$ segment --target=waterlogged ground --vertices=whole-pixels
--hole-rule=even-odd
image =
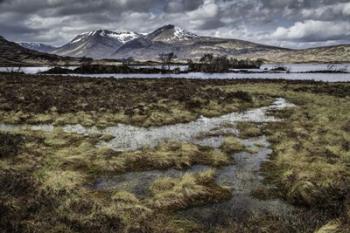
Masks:
[[[295,107],[295,105],[287,102],[284,98],[277,98],[272,105],[243,112],[236,112],[218,117],[210,118],[203,117],[193,122],[158,127],[144,128],[120,124],[115,127],[109,127],[105,129],[87,128],[80,125],[55,126],[51,125],[20,125],[0,124],[0,131],[4,132],[37,131],[51,133],[59,129],[67,133],[73,133],[87,136],[100,135],[107,135],[114,138],[107,142],[98,142],[96,146],[110,147],[115,151],[134,151],[146,148],[154,148],[160,144],[169,141],[174,141],[184,143],[191,143],[215,149],[222,147],[225,142],[225,135],[239,136],[240,132],[235,125],[240,122],[260,123],[277,122],[281,120],[266,114],[270,111],[275,111]],[[263,183],[263,178],[260,173],[261,164],[266,161],[272,152],[270,145],[265,136],[260,136],[239,140],[246,151],[228,153],[234,164],[217,168],[215,182],[219,185],[224,187],[231,192],[232,196],[229,200],[215,204],[192,208],[176,213],[183,218],[192,219],[208,227],[219,226],[226,223],[227,219],[241,221],[248,216],[254,214],[267,214],[286,219],[294,217],[294,207],[276,198],[269,200],[260,200],[254,196],[254,192],[259,192],[260,189],[268,189]],[[156,180],[164,178],[180,178],[187,174],[194,174],[207,171],[212,167],[201,165],[195,165],[185,170],[172,169],[131,172],[114,176],[104,176],[98,177],[85,186],[89,189],[99,191],[126,191],[134,194],[140,200],[151,196],[150,187]]]
[[[279,120],[271,116],[266,116],[267,111],[278,110],[295,106],[285,101],[285,99],[279,98],[270,106],[260,108],[241,113],[236,112],[218,117],[211,118],[201,117],[197,120],[192,122],[158,127],[142,128],[129,125],[121,124],[101,130],[96,127],[91,128],[87,128],[81,125],[67,125],[62,127],[63,131],[69,133],[75,133],[85,135],[91,135],[98,134],[109,135],[113,137],[112,141],[102,143],[101,146],[106,146],[116,151],[136,150],[146,147],[152,148],[165,141],[173,141],[188,142],[201,135],[215,130],[221,130],[221,134],[232,131],[235,132],[235,130],[231,128],[224,128],[228,125],[233,125],[238,122],[254,122],[258,123],[265,122],[274,122]],[[0,131],[18,131],[30,129],[30,130],[39,131],[52,132],[56,127],[52,125],[18,125],[0,124]]]
[[[157,233],[213,232],[218,233],[246,232],[309,233],[348,232],[350,211],[350,176],[348,168],[349,163],[350,123],[349,118],[350,88],[348,84],[279,81],[179,80],[127,80],[34,76],[21,75],[17,77],[6,75],[0,77],[0,186],[0,226],[3,232],[20,233],[88,232]]]

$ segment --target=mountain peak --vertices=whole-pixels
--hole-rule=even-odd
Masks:
[[[149,34],[147,37],[152,40],[155,41],[161,41],[166,42],[179,41],[190,40],[195,38],[199,36],[189,32],[178,26],[169,24],[162,27]]]
[[[118,49],[126,43],[137,38],[143,36],[134,32],[116,32],[109,30],[101,29],[96,30],[82,33],[76,36],[73,40],[57,49],[53,51],[53,53],[64,56],[81,57],[91,57],[96,59],[109,57],[112,53]]]
[[[83,40],[87,40],[91,38],[99,37],[116,40],[123,44],[129,41],[139,37],[141,36],[140,34],[133,32],[116,32],[108,30],[103,29],[99,29],[97,30],[91,31],[82,33],[75,37],[71,42],[72,44],[80,42]]]

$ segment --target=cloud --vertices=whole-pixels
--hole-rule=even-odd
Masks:
[[[201,19],[212,18],[217,16],[219,12],[219,8],[215,1],[213,0],[205,0],[201,6],[199,8],[188,13],[191,19],[195,20],[196,19]]]
[[[322,6],[315,8],[309,9],[305,9],[301,10],[301,17],[305,19],[329,20],[344,19],[349,19],[350,13],[350,2],[346,3],[340,3],[332,5]]]
[[[166,24],[175,24],[200,35],[220,36],[230,38],[235,38],[276,45],[286,45],[299,48],[317,44],[318,45],[341,42],[349,42],[347,21],[350,15],[350,4],[348,0],[29,0],[0,0],[0,34],[11,40],[18,41],[30,41],[47,42],[57,45],[62,44],[72,39],[78,33],[102,28],[118,31],[131,30],[146,33]],[[326,32],[319,28],[328,27]]]
[[[278,27],[271,37],[281,40],[288,40],[306,42],[312,42],[333,40],[337,40],[346,39],[350,34],[350,22],[346,21],[335,22],[331,21],[324,21],[309,20],[302,22],[297,22],[292,26],[288,28],[284,27]]]
[[[203,0],[190,0],[192,1],[184,0],[180,0],[174,1],[168,0],[168,1],[165,8],[166,11],[172,13],[176,13],[183,12],[192,11],[196,9],[203,4]]]

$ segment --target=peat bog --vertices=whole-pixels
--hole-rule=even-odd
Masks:
[[[29,125],[54,124],[54,130],[47,132],[28,129],[0,133],[0,229],[4,232],[72,232],[141,232],[145,233],[188,232],[349,232],[350,222],[350,83],[332,83],[260,80],[236,80],[132,79],[124,80],[14,74],[0,74],[0,123],[14,125]],[[127,151],[117,151],[102,145],[113,140],[113,136],[101,133],[91,134],[81,134],[63,131],[64,126],[74,124],[101,129],[119,124],[133,125],[147,129],[221,116],[233,112],[244,112],[272,105],[277,98],[283,98],[295,106],[281,109],[269,109],[267,114],[280,120],[272,122],[238,122],[222,125],[188,141],[166,141],[156,146]],[[231,203],[251,203],[249,212]],[[100,180],[107,182],[107,188],[95,188]],[[277,207],[264,212],[266,204],[275,203]],[[140,174],[156,174],[146,181]],[[123,180],[131,178],[122,186],[118,186]],[[217,216],[207,223],[207,216]],[[238,180],[229,180],[230,174]]]

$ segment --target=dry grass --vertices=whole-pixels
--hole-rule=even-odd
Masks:
[[[227,153],[234,153],[244,151],[246,149],[244,145],[242,144],[238,138],[231,136],[226,136],[224,140],[224,142],[222,146],[221,145],[222,150],[226,152]]]
[[[192,165],[199,164],[215,166],[220,166],[227,165],[231,163],[230,157],[224,153],[219,150],[212,149],[188,143],[169,142],[161,144],[154,149],[145,149],[141,151],[131,152],[127,152],[123,153],[116,157],[115,161],[116,160],[122,161],[122,163],[126,165],[126,170],[134,170],[157,169],[164,169],[174,167],[180,169],[192,166]]]
[[[242,138],[249,138],[262,136],[263,134],[262,130],[257,124],[248,122],[241,122],[237,124],[237,127],[239,131],[239,136]]]
[[[157,180],[151,185],[150,190],[153,195],[150,201],[150,204],[153,208],[171,210],[182,209],[203,204],[222,201],[230,197],[230,191],[215,184],[215,173],[212,169],[207,171],[195,174],[186,174],[180,178],[161,178]]]

